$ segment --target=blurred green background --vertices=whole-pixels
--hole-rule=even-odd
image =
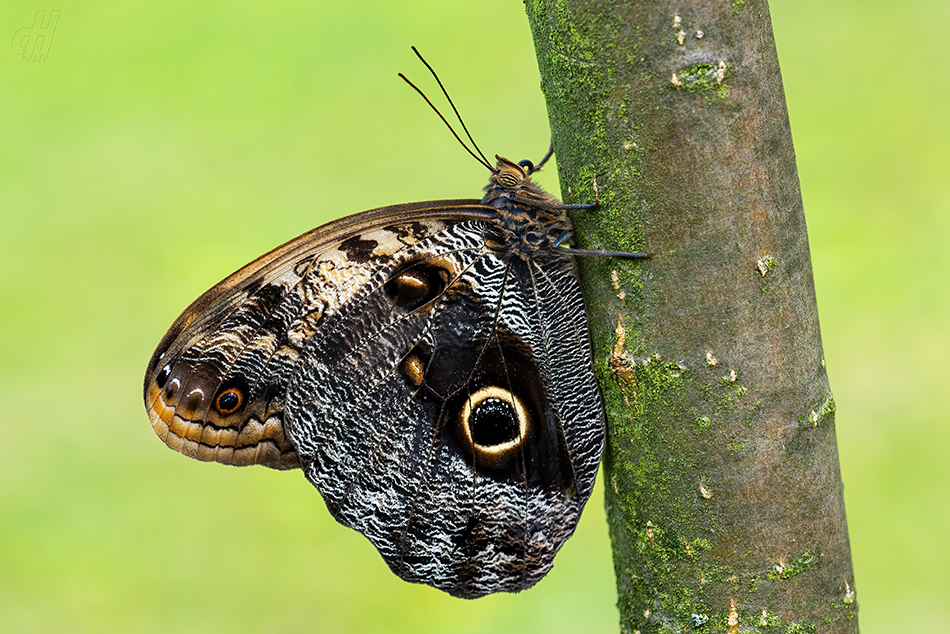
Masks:
[[[300,474],[223,467],[191,461],[165,448],[150,430],[140,397],[145,364],[165,329],[195,296],[254,256],[328,219],[372,207],[410,200],[479,196],[485,176],[395,73],[429,81],[408,48],[414,43],[434,62],[485,152],[535,158],[547,148],[549,132],[523,3],[512,0],[331,3],[320,1],[123,3],[118,0],[64,1],[51,5],[6,0],[0,8],[0,612],[2,632],[616,632],[615,591],[600,491],[548,577],[530,592],[466,602],[394,578],[364,538],[333,523],[316,493]],[[946,631],[950,520],[950,394],[945,366],[950,354],[950,116],[950,86],[941,75],[950,5],[946,0],[773,0],[771,7],[790,110],[809,229],[827,363],[837,402],[838,434],[863,633]],[[30,26],[37,8],[62,10],[46,63],[25,63],[8,44],[19,28]],[[541,181],[557,192],[556,173],[548,171]]]

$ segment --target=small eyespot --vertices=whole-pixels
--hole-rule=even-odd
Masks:
[[[401,308],[411,311],[417,310],[433,300],[445,289],[448,275],[446,271],[425,262],[418,262],[411,265],[393,276],[384,286],[385,290],[394,303]]]
[[[423,272],[410,270],[401,273],[392,279],[389,287],[400,300],[407,304],[411,304],[424,303],[424,301],[430,294],[432,286],[426,277]]]
[[[174,398],[178,391],[181,386],[180,379],[176,377],[170,381],[165,384],[163,388],[162,387],[165,400],[169,402]]]
[[[172,363],[168,363],[158,373],[155,378],[155,383],[160,389],[163,388],[170,375]]]
[[[220,414],[225,415],[229,415],[237,411],[244,403],[244,395],[242,391],[235,387],[230,387],[221,392],[215,400],[215,407]]]
[[[425,377],[425,366],[423,362],[417,354],[412,353],[405,358],[402,365],[402,370],[409,381],[413,386],[418,387],[422,385]]]

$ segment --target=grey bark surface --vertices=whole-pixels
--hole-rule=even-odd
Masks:
[[[579,246],[652,253],[648,262],[589,257],[580,262],[595,346],[595,362],[607,402],[609,429],[604,461],[608,512],[618,586],[622,632],[857,632],[857,608],[834,426],[834,405],[825,370],[806,229],[787,111],[767,3],[761,0],[657,2],[526,0],[535,41],[565,202],[600,201],[597,209],[573,214]]]

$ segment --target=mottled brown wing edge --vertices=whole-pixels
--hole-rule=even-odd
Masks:
[[[385,226],[422,219],[490,220],[496,217],[496,211],[472,199],[455,199],[402,204],[373,209],[332,221],[305,233],[268,252],[227,277],[197,298],[180,315],[161,339],[149,362],[144,379],[143,398],[154,432],[173,449],[192,455],[170,432],[160,413],[154,409],[159,388],[154,379],[165,358],[173,358],[192,345],[210,329],[214,329],[247,298],[246,290],[281,276],[303,258],[322,253],[350,237]],[[285,439],[281,430],[277,430],[279,452],[244,452],[243,457],[225,461],[235,465],[260,464],[280,470],[300,467],[293,449]],[[220,461],[212,455],[193,455],[199,459]]]

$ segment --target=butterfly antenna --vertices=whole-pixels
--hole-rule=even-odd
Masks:
[[[431,66],[418,51],[415,46],[411,46],[412,50],[429,71],[434,78],[451,107],[467,137],[484,162],[491,168],[491,164],[480,149],[472,136],[468,130],[459,112],[437,74]]]
[[[399,77],[402,79],[418,93],[438,116],[465,150],[482,165],[493,171],[491,165],[482,157],[478,155],[468,147],[442,114],[429,99],[420,89],[401,73],[398,73]]]
[[[552,156],[554,152],[553,139],[552,139],[547,152],[541,160],[537,164],[533,166],[531,173],[539,171],[549,160]]]

